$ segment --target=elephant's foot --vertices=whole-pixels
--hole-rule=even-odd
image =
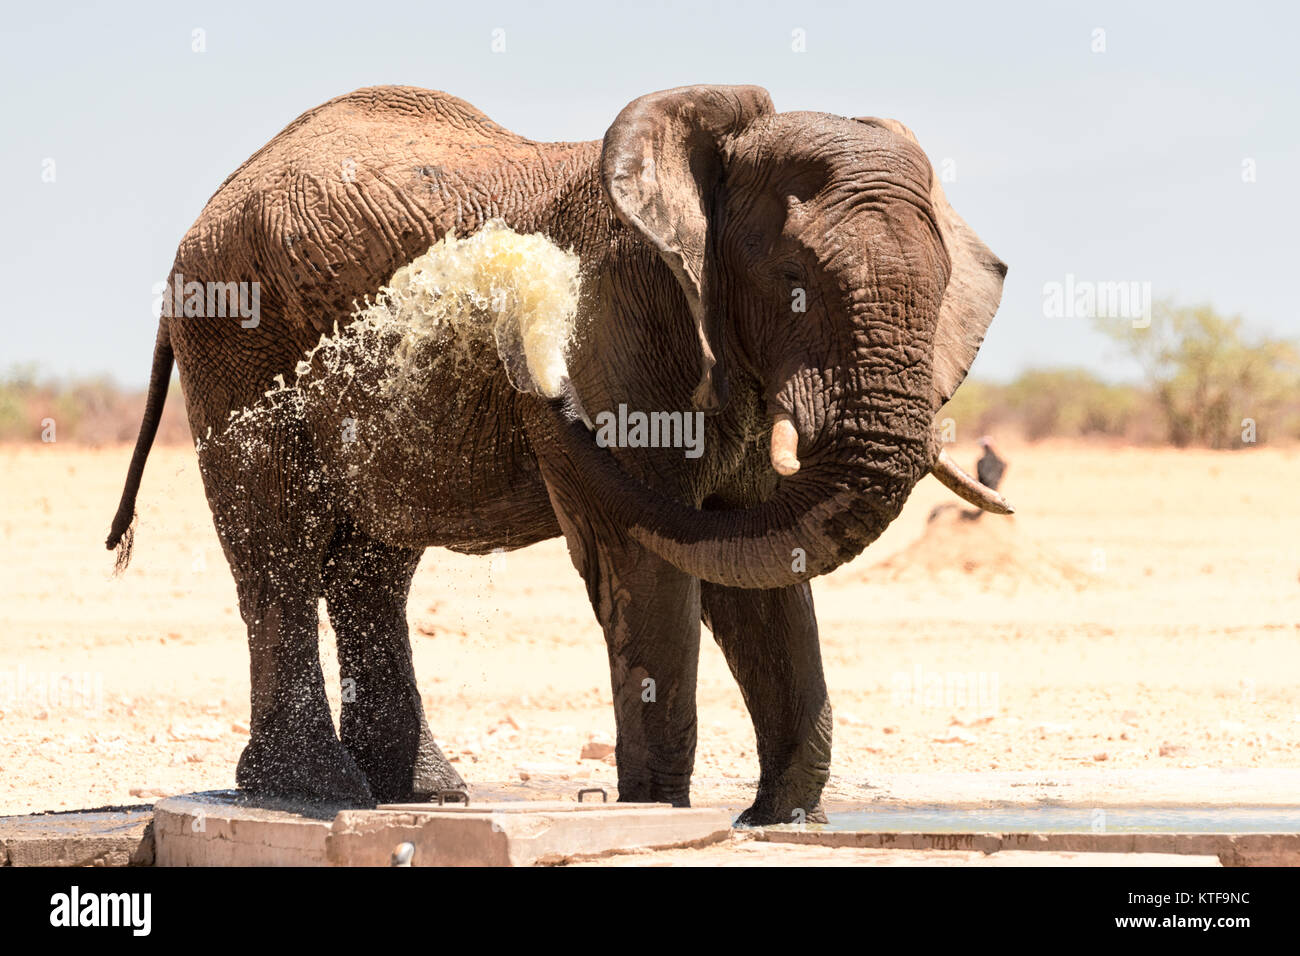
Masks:
[[[467,785],[457,771],[452,767],[426,727],[421,732],[420,742],[409,784],[410,797],[415,800],[436,799],[440,792],[451,791],[468,792]]]
[[[691,806],[690,797],[690,774],[640,774],[636,775],[620,772],[618,786],[618,802],[631,803],[665,803],[678,808],[687,808]]]
[[[342,739],[345,746],[365,775],[375,799],[380,803],[421,802],[436,799],[440,793],[452,791],[468,792],[466,783],[448,761],[420,716],[415,729],[407,722],[405,727],[394,728],[393,723],[348,708],[355,705],[345,704]]]
[[[801,787],[785,782],[765,787],[761,782],[754,803],[737,818],[735,826],[750,827],[788,824],[827,823],[827,817],[821,803],[821,793],[824,785],[824,781],[803,781]]]
[[[253,736],[241,755],[236,769],[236,782],[240,789],[254,794],[299,799],[316,802],[374,806],[375,800],[362,769],[335,736],[331,725],[327,734],[320,729],[296,733],[261,730]]]
[[[736,819],[735,827],[755,827],[788,824],[823,823],[828,822],[825,812],[818,803],[810,810],[806,810],[802,807],[793,806],[789,801],[770,801],[759,798]]]

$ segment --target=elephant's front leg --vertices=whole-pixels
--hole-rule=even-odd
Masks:
[[[700,631],[699,582],[638,547],[603,560],[596,608],[604,629],[609,658],[617,732],[616,750],[620,802],[665,802],[684,807],[690,805],[690,783],[697,739],[696,688]]]
[[[829,776],[831,750],[832,714],[823,674],[816,620],[810,586],[806,583],[776,590],[742,590],[706,583],[701,586],[703,614],[738,683],[754,724],[760,767],[759,789],[754,804],[739,817],[740,824],[763,825],[794,822],[826,822],[820,796]]]
[[[569,516],[556,509],[575,563],[585,581],[593,608],[604,630],[609,659],[617,735],[616,746],[619,798],[620,802],[664,802],[688,807],[697,735],[696,686],[700,630],[699,582],[611,529],[602,534],[586,518]]]

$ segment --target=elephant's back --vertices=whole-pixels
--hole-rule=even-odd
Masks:
[[[180,317],[169,320],[183,380],[196,381],[203,394],[190,417],[196,431],[224,420],[228,412],[257,400],[277,373],[289,377],[299,358],[409,262],[448,232],[473,233],[486,220],[499,216],[519,231],[542,229],[539,199],[597,154],[598,144],[538,144],[501,128],[474,107],[449,94],[407,87],[374,87],[341,96],[303,114],[242,165],[216,192],[180,244],[174,269],[190,282],[258,282],[262,317],[256,328],[245,329],[237,322]]]
[[[414,126],[407,131],[422,137],[455,131],[459,137],[479,140],[504,139],[526,142],[523,138],[501,127],[466,101],[445,92],[405,86],[379,86],[363,88],[336,97],[302,113],[229,175],[214,194],[214,199],[233,182],[240,180],[248,170],[265,164],[276,165],[280,155],[297,142],[328,137],[346,127],[378,122],[395,131],[399,126]]]

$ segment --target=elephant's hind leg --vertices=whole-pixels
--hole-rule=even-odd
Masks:
[[[332,539],[324,567],[324,591],[331,622],[336,632],[343,696],[339,731],[344,745],[364,772],[376,799],[381,803],[427,799],[444,790],[464,790],[466,785],[436,744],[427,725],[413,667],[406,615],[407,597],[421,551],[388,546],[343,526]]]
[[[363,774],[337,737],[329,710],[318,651],[318,606],[321,584],[321,564],[333,525],[320,495],[312,454],[295,422],[276,417],[260,423],[256,431],[235,427],[200,447],[200,463],[217,530],[236,581],[241,614],[249,631],[251,702],[250,739],[239,760],[235,777],[240,788],[254,793],[369,805],[372,798]]]

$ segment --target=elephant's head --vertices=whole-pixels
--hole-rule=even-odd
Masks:
[[[890,119],[852,119],[817,113],[776,113],[766,92],[757,87],[690,87],[648,95],[625,107],[605,136],[602,166],[606,193],[618,217],[656,249],[676,278],[695,318],[701,373],[695,406],[710,412],[726,405],[730,378],[743,374],[760,382],[772,427],[770,464],[782,478],[768,500],[750,509],[700,512],[651,493],[631,480],[572,423],[560,427],[562,444],[579,451],[607,506],[635,537],[678,567],[706,580],[741,587],[777,588],[830,570],[858,555],[896,517],[914,485],[931,470],[966,499],[994,511],[1009,511],[998,495],[959,471],[940,450],[933,421],[966,374],[999,303],[1006,267],[950,208],[926,158],[910,131]]]

